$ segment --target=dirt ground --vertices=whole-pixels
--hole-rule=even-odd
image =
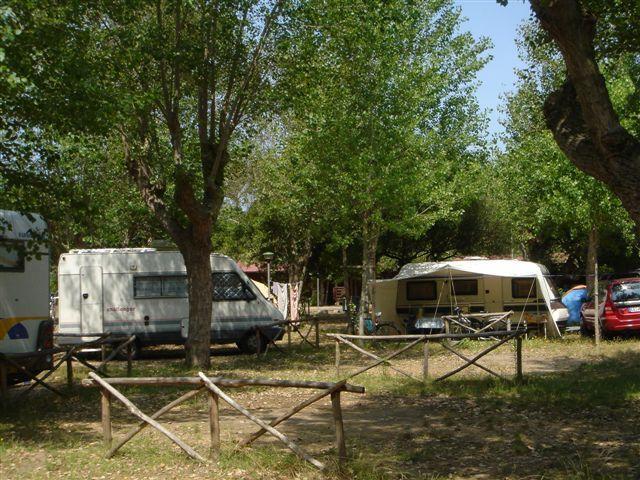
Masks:
[[[447,380],[425,386],[381,366],[350,381],[367,388],[365,395],[342,393],[349,462],[341,472],[333,466],[324,475],[293,457],[279,441],[267,435],[238,455],[231,451],[240,437],[256,429],[251,422],[221,401],[222,458],[218,464],[197,465],[157,432],[147,428],[110,460],[103,459],[98,392],[77,385],[64,401],[39,388],[23,400],[15,401],[20,390],[12,391],[9,404],[0,411],[0,479],[8,478],[339,478],[476,478],[480,479],[517,478],[640,478],[640,342],[636,340],[606,342],[596,350],[589,341],[575,337],[562,341],[531,340],[524,343],[524,384],[494,380],[474,366]],[[320,350],[298,346],[286,354],[274,351],[262,359],[237,355],[233,349],[215,349],[212,375],[330,380],[338,379],[333,362],[334,345],[324,340]],[[331,464],[335,456],[333,421],[327,397],[281,425],[280,430],[321,461]],[[208,450],[209,431],[206,398],[202,395],[162,417],[161,423],[205,456]],[[309,390],[250,388],[227,391],[236,401],[268,421],[314,393]],[[135,364],[134,376],[185,375],[178,351],[157,350]],[[181,389],[121,389],[136,405],[149,414],[180,395]],[[511,379],[515,363],[514,346],[506,345],[481,359],[484,365]],[[432,379],[463,363],[460,359],[434,345],[429,366]],[[121,405],[113,406],[114,439],[136,422]],[[420,378],[422,374],[421,351],[414,351],[393,364]],[[361,355],[343,348],[341,376],[370,362]],[[487,343],[477,342],[457,346],[467,357],[487,347]],[[109,372],[118,375],[124,366],[116,364]],[[62,388],[63,376],[55,378]]]

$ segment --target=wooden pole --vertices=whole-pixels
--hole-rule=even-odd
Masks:
[[[340,466],[346,460],[347,456],[345,441],[344,428],[340,400],[340,390],[331,393],[332,410],[335,428],[336,442],[336,449]]]
[[[319,319],[316,318],[315,320],[314,318],[315,334],[315,344],[316,348],[319,348],[320,344],[319,322]]]
[[[467,363],[453,370],[448,373],[437,378],[435,381],[441,381],[457,373],[471,365],[476,364],[477,360],[478,360],[492,351],[513,338],[519,336],[519,332],[515,330],[515,332],[499,341],[470,359]]]
[[[598,276],[598,263],[596,259],[594,270],[594,341],[596,346],[599,346],[601,339],[601,333],[599,315],[599,299]]]
[[[142,421],[130,430],[119,440],[116,443],[105,456],[106,458],[110,458],[127,442],[146,427],[149,425],[146,421]],[[175,400],[166,405],[152,415],[151,418],[155,420],[180,404],[193,397],[199,393],[204,387],[200,386],[197,390],[192,390],[184,394]]]
[[[218,395],[210,390],[209,393],[209,405],[210,427],[210,458],[215,461],[219,458],[220,450],[220,435],[219,412]]]
[[[522,339],[520,336],[516,338],[516,380],[518,383],[522,382],[523,378],[522,352]]]
[[[423,382],[425,385],[428,383],[429,377],[429,344],[428,340],[425,340],[423,344]]]
[[[234,379],[219,377],[210,377],[209,379],[220,387],[235,388],[250,386],[320,389],[324,390],[332,388],[337,382],[327,382],[313,381],[272,379],[266,378],[244,379],[242,378]],[[110,385],[119,385],[136,386],[145,385],[168,386],[200,386],[204,383],[199,376],[194,377],[131,377],[103,378],[99,377],[102,382],[97,382],[91,378],[82,380],[83,387],[93,387],[102,383],[106,383]],[[344,390],[353,393],[365,393],[364,387],[349,384],[345,384]]]
[[[451,352],[460,358],[471,364],[472,364],[488,373],[493,375],[503,380],[507,380],[505,377],[482,365],[476,362],[472,362],[472,359],[462,354],[446,344],[447,343],[441,343],[442,347]]]
[[[335,361],[336,373],[339,378],[340,374],[340,365],[341,357],[340,359],[341,354],[340,349],[340,342],[337,337],[335,340]]]
[[[424,337],[421,337],[410,343],[404,347],[377,361],[373,363],[363,367],[352,373],[347,376],[346,379],[352,378],[365,372],[381,364],[381,363],[385,363],[413,347],[420,342],[424,341]]]
[[[111,413],[111,396],[108,390],[102,387],[101,392],[101,417],[103,433],[103,438],[105,447],[110,449],[112,444],[112,436]]]
[[[215,393],[232,407],[281,441],[289,448],[300,457],[323,471],[325,465],[310,456],[295,443],[290,440],[287,436],[270,426],[243,407],[216,386],[203,372],[199,372],[198,374],[204,382],[206,387]]]
[[[103,371],[106,373],[107,369],[106,366],[105,361],[107,357],[107,345],[103,343],[101,346],[101,363],[97,368],[98,371]]]
[[[169,431],[157,422],[142,412],[129,400],[121,393],[99,376],[93,372],[89,372],[89,376],[100,385],[104,389],[108,390],[110,394],[116,398],[126,406],[130,413],[143,420],[162,433],[184,450],[188,455],[197,460],[206,463],[206,460],[188,445],[178,438],[176,435]]]
[[[321,399],[337,391],[343,390],[347,382],[344,381],[336,383],[331,389],[321,391],[293,407],[269,423],[270,426],[274,427],[291,417],[303,409]],[[250,444],[256,440],[266,432],[266,430],[261,428],[243,439],[239,442],[236,448],[237,449],[241,448]]]
[[[132,374],[132,344],[130,343],[128,344],[127,345],[127,375],[129,378]]]
[[[288,322],[286,326],[287,336],[287,345],[289,349],[291,346],[291,324],[289,323]]]
[[[68,355],[66,359],[66,372],[67,386],[68,388],[72,388],[73,384],[73,362],[72,355]]]
[[[370,352],[345,339],[340,337],[336,337],[339,341],[354,349],[360,353],[371,358],[375,360],[379,360],[382,358]],[[401,374],[406,376],[415,381],[422,382],[409,373],[391,364],[391,362],[386,362],[384,365]]]

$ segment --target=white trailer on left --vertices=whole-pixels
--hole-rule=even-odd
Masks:
[[[0,353],[8,355],[17,354],[26,354],[53,347],[53,323],[49,317],[49,252],[42,241],[47,230],[46,223],[40,215],[22,213],[6,210],[0,210]],[[52,356],[16,357],[15,361],[28,369],[31,373],[36,374],[52,367]],[[14,368],[8,368],[9,383],[27,379]]]

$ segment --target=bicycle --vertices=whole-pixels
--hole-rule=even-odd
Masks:
[[[373,336],[394,335],[400,335],[401,333],[400,329],[394,324],[390,322],[383,322],[381,312],[377,312],[375,319],[368,317],[364,317],[364,334]],[[350,326],[353,332],[359,332],[359,313],[355,307],[354,309],[350,311]]]

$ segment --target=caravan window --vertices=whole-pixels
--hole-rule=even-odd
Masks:
[[[24,251],[20,246],[19,242],[4,241],[0,243],[0,271],[19,272],[23,272],[25,264],[24,262],[25,258]]]
[[[535,286],[535,278],[513,278],[511,281],[512,298],[537,298],[537,292]]]
[[[158,276],[149,276],[145,277],[134,277],[134,297],[138,298],[161,297],[162,295],[162,277]]]
[[[212,274],[213,286],[213,301],[220,301],[252,300],[256,298],[254,294],[238,275],[236,272],[215,272]]]
[[[468,279],[464,280],[453,280],[453,294],[461,296],[473,296],[478,295],[478,281],[474,279]]]
[[[437,298],[436,291],[436,281],[411,281],[406,284],[407,292],[406,290],[407,300],[434,300]]]
[[[162,278],[162,297],[188,297],[187,280],[186,276],[167,276]]]

